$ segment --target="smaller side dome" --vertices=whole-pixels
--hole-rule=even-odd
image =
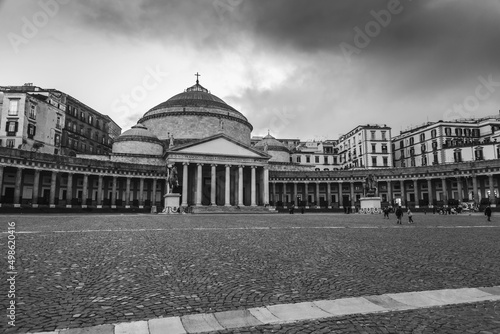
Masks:
[[[254,147],[265,152],[266,152],[273,157],[269,161],[284,162],[290,162],[290,151],[286,145],[277,140],[272,136],[268,133],[262,140],[256,143]]]
[[[147,127],[140,123],[138,123],[115,139],[113,144],[112,151],[113,154],[149,155],[153,155],[158,156],[163,154],[163,145],[160,139],[153,134]]]

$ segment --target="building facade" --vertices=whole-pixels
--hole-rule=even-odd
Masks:
[[[393,138],[394,159],[392,149],[390,128],[384,125],[360,125],[337,140],[296,143],[290,146],[269,134],[252,143],[251,135],[252,127],[245,116],[197,83],[146,112],[136,125],[122,134],[106,117],[98,117],[77,101],[63,94],[57,99],[57,91],[35,94],[4,91],[2,98],[2,129],[8,129],[7,123],[18,119],[18,129],[29,126],[31,105],[36,105],[38,123],[40,113],[53,115],[54,134],[63,132],[56,124],[67,124],[69,138],[94,145],[93,149],[81,149],[68,157],[55,151],[27,150],[20,146],[0,147],[0,204],[4,207],[37,207],[41,205],[51,207],[138,208],[163,207],[162,197],[167,191],[167,177],[169,173],[177,174],[179,182],[170,190],[179,194],[181,209],[196,212],[223,210],[267,210],[268,206],[300,206],[333,209],[355,208],[365,193],[364,185],[368,173],[373,176],[377,185],[377,192],[385,205],[399,205],[418,208],[449,205],[467,201],[495,206],[498,202],[500,183],[500,159],[493,152],[497,148],[496,137],[500,124],[497,119],[482,119],[475,122],[437,122]],[[433,148],[434,142],[438,143],[438,163],[406,165],[407,150],[425,145]],[[470,159],[463,153],[460,159],[452,160],[450,152],[456,153],[458,149],[471,150]],[[392,166],[392,161],[404,161],[404,166]],[[114,137],[109,151],[109,143],[101,140]],[[92,135],[80,139],[90,129]],[[16,98],[26,102],[12,103]],[[22,136],[15,140],[22,142]]]

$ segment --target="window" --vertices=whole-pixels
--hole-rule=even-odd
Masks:
[[[100,129],[100,124],[99,120],[96,120],[96,126],[95,124],[96,128]]]
[[[400,142],[400,147],[401,149],[404,148],[404,142],[402,139]]]
[[[377,157],[372,157],[372,166],[377,166]]]
[[[375,131],[371,131],[371,139],[374,140],[376,139],[375,135]]]
[[[54,146],[60,146],[60,134],[55,134],[54,141]]]
[[[432,148],[435,152],[436,149],[437,151],[438,145],[437,141],[433,141],[432,144]]]
[[[29,117],[29,118],[34,119],[36,119],[36,105],[31,104],[33,105],[30,106]]]
[[[482,147],[479,147],[475,149],[475,159],[478,160],[484,160],[483,149]]]
[[[388,154],[387,145],[383,144],[382,147],[382,153],[386,154],[387,152]]]
[[[381,131],[382,139],[382,140],[386,140],[387,139],[386,136],[386,131]]]
[[[91,126],[93,123],[93,117],[94,116],[90,115],[88,117],[88,122]]]
[[[432,138],[436,138],[437,134],[437,132],[434,128],[431,132],[431,136]]]
[[[28,124],[28,137],[29,139],[33,139],[36,133],[36,126],[32,124]]]
[[[57,116],[56,123],[56,128],[59,129],[61,128],[61,117],[59,116]]]
[[[10,121],[6,122],[6,128],[7,136],[15,136],[18,130],[18,122],[13,121]]]
[[[445,127],[445,135],[447,136],[451,136],[451,128],[447,127],[446,129]]]
[[[438,164],[438,152],[434,152],[433,155],[433,164]]]
[[[416,158],[411,158],[411,167],[415,167],[416,166],[415,159]]]
[[[462,153],[460,149],[456,149],[454,152],[454,162],[462,162]]]
[[[424,154],[422,157],[422,166],[426,166],[427,164],[427,156]]]
[[[372,144],[372,153],[376,153],[376,144]]]
[[[410,145],[413,145],[414,143],[414,137],[410,137],[409,142]]]
[[[83,112],[80,113],[81,120],[85,121],[85,113]]]
[[[6,142],[6,147],[10,148],[14,148],[15,144],[15,140],[13,139],[7,139]]]
[[[306,156],[306,163],[310,163],[310,156]]]
[[[326,156],[324,156],[324,164],[328,164],[328,157]]]
[[[387,167],[388,165],[388,158],[387,157],[383,157],[383,163],[384,167]]]
[[[315,156],[315,163],[319,163],[319,156]]]
[[[423,134],[420,134],[420,140],[421,142],[425,141],[425,133],[421,133]]]
[[[10,99],[9,102],[9,106],[8,115],[11,116],[16,116],[18,115],[19,103],[19,99]]]
[[[410,153],[409,151],[411,157],[412,156],[415,154],[415,150],[412,146],[412,148],[410,148]]]
[[[426,152],[426,146],[427,145],[423,144],[421,146],[421,151],[422,153]]]

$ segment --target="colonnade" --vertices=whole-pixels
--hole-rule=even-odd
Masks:
[[[456,201],[461,202],[465,200],[478,203],[486,201],[495,207],[499,195],[500,175],[489,173],[491,174],[460,176],[447,176],[419,178],[406,178],[382,180],[377,180],[377,194],[383,202],[395,205],[410,206],[418,208],[422,206],[429,206]],[[308,206],[343,208],[347,206],[354,208],[361,197],[364,197],[364,179],[360,178],[356,180],[349,179],[339,180],[281,180],[277,177],[270,180],[270,201],[272,205],[279,205],[288,206],[292,204],[296,206]]]
[[[269,192],[268,182],[269,176],[269,171],[267,166],[252,165],[241,165],[206,163],[181,162],[176,164],[183,169],[179,174],[181,179],[181,206],[187,206],[191,205],[198,206],[255,206],[268,204]]]
[[[0,166],[0,203],[12,203],[15,207],[19,207],[23,204],[37,207],[41,204],[47,204],[51,207],[62,204],[69,208],[76,206],[84,208],[88,206],[95,206],[100,209],[104,205],[113,208],[121,206],[128,208],[132,206],[139,207],[161,205],[161,196],[166,188],[166,179],[161,176],[115,175],[107,173],[83,173],[51,170],[35,169],[20,167]]]

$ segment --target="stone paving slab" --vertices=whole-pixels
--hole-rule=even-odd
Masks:
[[[179,317],[171,317],[167,318],[152,319],[148,321],[149,328],[150,334],[185,334],[187,333]]]
[[[335,300],[323,300],[290,304],[271,305],[264,308],[253,308],[246,310],[241,310],[196,314],[179,317],[162,318],[118,324],[113,326],[109,325],[90,327],[79,330],[64,330],[52,332],[33,333],[37,334],[83,334],[87,333],[110,334],[173,334],[200,333],[255,326],[267,324],[286,323],[345,315],[375,313],[424,308],[457,304],[472,303],[489,300],[494,301],[500,300],[500,286],[492,286],[494,287],[449,289],[401,293],[393,293],[376,296],[371,296],[339,299]]]
[[[197,333],[213,331],[222,330],[224,329],[214,316],[214,314],[194,314],[192,315],[188,315],[181,318],[183,326],[188,333]]]
[[[237,311],[232,311],[218,312],[214,314],[218,322],[225,328],[235,328],[262,325],[263,323],[256,318],[251,314],[249,310],[235,310]]]
[[[333,315],[342,315],[360,313],[371,313],[385,311],[387,310],[385,308],[373,303],[368,300],[361,297],[356,298],[355,297],[351,298],[347,298],[335,300],[329,300],[317,301],[313,303],[323,310]]]
[[[63,334],[114,334],[114,326],[112,325],[101,325],[99,326],[90,327],[82,328],[75,328],[71,329],[63,330],[58,333]]]

